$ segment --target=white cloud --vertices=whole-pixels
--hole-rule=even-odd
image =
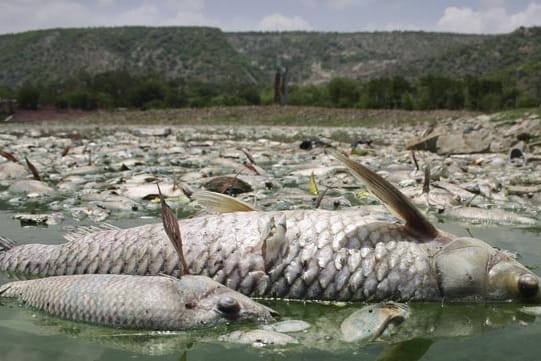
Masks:
[[[259,31],[282,31],[305,30],[311,30],[312,28],[310,24],[300,16],[294,16],[288,17],[283,15],[279,13],[274,13],[276,14],[269,15],[260,20],[256,27]]]
[[[21,1],[8,3],[4,2],[0,2],[0,33],[9,32],[16,32],[34,29],[39,29],[55,27],[76,27],[85,26],[87,22],[88,12],[87,7],[74,1],[53,1],[46,3],[39,0],[25,0]]]
[[[117,26],[128,25],[145,25],[149,26],[180,25],[219,26],[217,21],[204,16],[205,0],[147,0],[131,1],[129,7],[123,6],[123,2],[116,0],[99,0],[95,2],[88,2],[80,0],[54,0],[50,1],[38,0],[21,0],[10,2],[0,0],[0,33],[12,32],[59,27]]]
[[[510,15],[505,8],[499,6],[493,7],[484,7],[483,9],[477,10],[467,7],[450,7],[446,8],[443,15],[437,22],[437,30],[444,31],[466,33],[503,33],[512,31],[521,26],[532,26],[541,24],[541,5],[534,3],[530,3],[525,10]],[[502,2],[495,1],[496,5]]]

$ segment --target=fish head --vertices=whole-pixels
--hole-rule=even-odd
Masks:
[[[441,249],[435,257],[435,266],[437,273],[440,290],[445,299],[464,299],[473,298],[497,301],[516,301],[530,303],[541,303],[541,294],[539,287],[541,281],[539,277],[517,261],[515,257],[508,252],[497,249],[478,239],[465,237],[460,237],[452,240]]]
[[[270,308],[205,276],[197,276],[191,275],[182,277],[177,284],[178,290],[181,295],[181,302],[184,302],[185,307],[183,316],[186,320],[195,325],[209,325],[221,323],[238,322],[252,322],[256,323],[271,322],[278,313]]]

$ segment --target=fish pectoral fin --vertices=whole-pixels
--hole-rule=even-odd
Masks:
[[[103,231],[120,230],[121,228],[105,222],[97,225],[89,225],[77,226],[70,229],[63,237],[68,241],[73,241],[81,238],[88,235]]]
[[[240,200],[230,196],[223,194],[214,192],[206,191],[197,191],[192,194],[192,198],[201,204],[205,208],[211,211],[219,213],[245,212],[256,211],[256,209],[250,205]]]
[[[365,184],[370,191],[394,214],[405,222],[405,226],[410,233],[421,239],[432,239],[438,236],[439,232],[431,223],[411,202],[407,197],[388,181],[370,169],[352,160],[340,152],[334,149],[327,150],[348,169],[349,169],[353,176]]]
[[[287,229],[286,222],[286,216],[282,214],[277,222],[274,216],[267,221],[261,221],[260,225],[260,230],[262,237],[262,248],[261,250],[263,258],[265,262],[265,268],[268,269],[273,265],[279,263],[288,254],[289,250],[286,234]]]

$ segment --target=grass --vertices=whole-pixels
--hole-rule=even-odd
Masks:
[[[497,113],[492,118],[493,121],[500,122],[506,122],[515,120],[521,118],[527,117],[532,115],[536,115],[541,118],[541,106],[536,108],[521,108],[509,110]]]
[[[276,106],[242,106],[238,107],[217,107],[193,109],[186,108],[142,111],[126,111],[98,112],[70,122],[78,122],[95,126],[106,124],[111,125],[195,125],[199,126],[212,125],[232,126],[239,125],[247,126],[328,127],[347,127],[398,126],[404,124],[423,123],[428,122],[432,123],[444,120],[475,116],[479,113],[460,111],[439,110],[435,111],[374,110],[362,109],[340,109],[313,107]]]

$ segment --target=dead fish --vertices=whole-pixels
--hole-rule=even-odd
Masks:
[[[220,336],[218,340],[225,342],[243,344],[249,344],[255,347],[277,346],[281,346],[289,344],[298,344],[298,341],[293,337],[286,334],[270,330],[256,329],[258,330],[250,330],[244,331],[238,330],[226,335]]]
[[[274,311],[204,276],[187,276],[187,267],[184,260],[180,231],[176,217],[165,201],[159,186],[157,187],[161,202],[163,226],[184,267],[181,279],[168,276],[99,275],[79,275],[59,276],[42,279],[14,282],[0,286],[0,297],[14,298],[26,305],[69,320],[82,321],[116,327],[158,330],[179,330],[230,321],[243,321],[262,322],[272,320]]]
[[[374,341],[384,333],[391,334],[395,331],[396,327],[402,323],[409,316],[410,312],[409,307],[405,304],[390,302],[368,305],[354,312],[343,321],[341,325],[342,338],[347,342]]]
[[[486,225],[490,224],[497,225],[514,225],[533,226],[537,224],[537,220],[533,218],[519,215],[515,213],[501,209],[495,208],[491,209],[471,207],[462,207],[456,208],[451,207],[440,210],[439,214],[443,214],[447,218],[459,220],[459,221],[474,224],[479,224]]]
[[[109,326],[136,329],[161,330],[180,330],[208,326],[235,321],[266,322],[273,320],[274,311],[204,276],[184,276],[180,279],[162,276],[104,275],[72,275],[13,282],[0,286],[0,297],[17,299],[22,304],[68,320],[81,321]]]
[[[540,302],[539,278],[507,253],[494,248],[479,239],[456,236],[439,230],[398,190],[379,175],[335,151],[334,156],[368,185],[371,191],[404,222],[399,223],[387,214],[360,208],[341,211],[303,210],[264,212],[252,211],[203,216],[179,221],[185,256],[190,274],[206,275],[231,288],[251,296],[299,299],[360,301],[456,300],[491,301],[515,300],[525,302]],[[26,275],[53,275],[87,273],[124,273],[150,275],[161,273],[179,275],[181,268],[175,249],[168,240],[161,224],[123,229],[111,229],[74,232],[66,236],[69,242],[59,245],[30,244],[13,247],[6,241],[0,241],[0,270]],[[228,210],[236,210],[236,203]]]

